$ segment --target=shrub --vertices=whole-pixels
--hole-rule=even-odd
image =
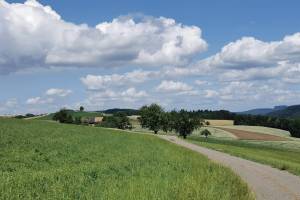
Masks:
[[[211,135],[210,131],[206,129],[202,131],[201,134],[202,136],[203,134],[206,138],[210,135]]]
[[[102,122],[99,125],[99,126],[111,128],[126,129],[132,129],[132,126],[130,122],[128,117],[127,117],[125,113],[121,112],[117,112],[119,113],[116,113],[112,116],[106,116],[104,117]]]
[[[67,110],[63,109],[58,112],[54,114],[53,119],[53,120],[58,121],[61,123],[73,123],[73,119],[71,114],[69,114]]]

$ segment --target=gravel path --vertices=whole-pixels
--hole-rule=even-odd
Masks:
[[[160,138],[164,139],[176,144],[187,148],[205,155],[210,159],[214,161],[230,168],[244,180],[249,186],[255,194],[257,200],[300,200],[300,177],[291,174],[287,172],[276,169],[266,165],[261,164],[251,161],[229,155],[228,154],[205,148],[185,141],[175,136],[165,136],[161,135]]]

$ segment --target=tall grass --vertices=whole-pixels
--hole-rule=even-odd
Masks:
[[[232,140],[226,140],[211,138],[206,139],[198,136],[192,136],[188,139],[196,144],[206,147],[210,148],[244,158],[262,163],[267,164],[279,169],[286,170],[296,175],[300,175],[300,150],[297,148],[289,148],[282,146],[280,142],[275,142],[255,143],[246,141]]]
[[[138,199],[206,199],[210,200],[221,199],[253,199],[246,185],[228,169],[211,162],[205,157],[152,136],[135,134],[100,128],[71,125],[65,125],[36,120],[22,120],[0,119],[0,199]]]

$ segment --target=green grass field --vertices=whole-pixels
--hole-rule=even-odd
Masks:
[[[253,199],[246,185],[230,170],[211,162],[205,157],[186,149],[177,146],[150,135],[130,133],[107,129],[92,127],[60,124],[37,120],[0,119],[0,199],[206,199],[210,200],[221,199]]]
[[[262,142],[248,141],[230,140],[226,140],[214,138],[210,138],[206,139],[202,137],[196,136],[192,136],[188,139],[194,143],[206,147],[231,154],[236,156],[251,160],[265,164],[267,164],[280,169],[285,170],[297,175],[300,175],[300,143],[296,143],[295,141],[273,142]]]

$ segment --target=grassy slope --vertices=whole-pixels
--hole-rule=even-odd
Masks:
[[[45,121],[0,119],[0,199],[126,199],[252,199],[245,184],[228,169],[208,161],[205,157],[152,136],[135,134],[99,128],[51,123]]]
[[[295,147],[288,146],[288,147],[281,145],[281,142],[267,142],[261,143],[263,142],[258,143],[243,141],[227,140],[223,140],[212,138],[207,139],[195,136],[190,136],[189,140],[196,144],[213,149],[224,152],[251,160],[270,165],[277,168],[282,169],[288,170],[288,171],[297,175],[300,175],[300,153],[299,144]]]
[[[103,116],[103,114],[99,112],[94,112],[78,111],[69,111],[69,113],[74,117],[72,118],[79,117],[96,117],[100,116],[99,117]],[[52,119],[54,115],[54,113],[51,113],[51,114],[38,118],[35,119],[42,120],[52,120]]]

